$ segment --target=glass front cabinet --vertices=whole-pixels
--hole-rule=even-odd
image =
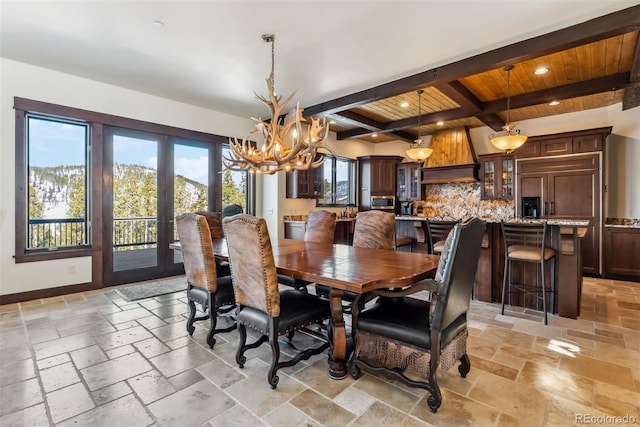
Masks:
[[[482,199],[502,199],[511,200],[514,196],[514,159],[513,155],[497,155],[493,154],[491,155],[480,156],[481,168],[481,195]]]
[[[398,176],[397,182],[398,182],[397,195],[398,201],[411,201],[422,200],[421,181],[421,163],[400,163],[397,168]]]

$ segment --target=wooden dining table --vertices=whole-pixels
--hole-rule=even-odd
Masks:
[[[332,319],[332,345],[329,360],[329,374],[331,378],[338,379],[344,378],[347,373],[347,333],[343,314],[342,297],[345,291],[361,294],[372,290],[384,288],[405,288],[432,276],[439,262],[439,256],[398,251],[352,247],[348,245],[304,242],[300,240],[280,239],[272,242],[275,264],[279,274],[330,287],[330,304]],[[226,239],[214,239],[214,252],[221,260],[229,260]],[[179,249],[179,245],[172,244],[172,248]]]

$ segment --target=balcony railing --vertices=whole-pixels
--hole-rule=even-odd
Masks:
[[[58,247],[74,247],[88,244],[87,231],[87,223],[84,218],[67,218],[63,219],[29,219],[28,240],[30,249],[38,249]],[[155,247],[157,240],[157,219],[153,217],[135,217],[133,218],[116,218],[113,222],[113,247],[117,250],[124,250],[128,247],[135,247],[141,249]]]

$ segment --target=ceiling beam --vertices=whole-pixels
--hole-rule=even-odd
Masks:
[[[394,136],[398,139],[403,140],[409,142],[413,142],[417,139],[417,135],[399,130],[378,130],[378,131],[362,128],[355,128],[344,131],[336,132],[336,140],[343,140],[353,138],[360,138],[371,135],[375,133],[383,133]]]
[[[629,81],[635,86],[626,88],[623,98],[622,107],[623,111],[636,107],[640,104],[640,80],[640,37],[638,37],[633,55],[630,76]]]
[[[498,115],[484,112],[484,106],[482,101],[480,100],[460,82],[457,80],[446,83],[442,83],[435,85],[437,89],[465,109],[472,115],[495,131],[500,131],[505,123]]]
[[[335,113],[385,98],[441,83],[453,81],[466,76],[479,73],[561,51],[635,30],[640,29],[640,4],[619,11],[583,22],[572,26],[496,49],[468,58],[368,89],[308,107],[304,109],[305,117],[323,113]]]
[[[632,93],[636,86],[629,83],[630,73],[621,73],[613,75],[594,79],[516,96],[510,97],[510,108],[522,108],[547,103],[552,101],[568,99],[625,88]],[[439,121],[447,121],[482,115],[486,117],[497,117],[495,124],[497,128],[490,126],[494,130],[499,131],[504,122],[495,114],[506,110],[506,98],[485,103],[480,112],[462,107],[433,113],[423,114],[420,118],[421,125],[433,124]],[[389,133],[418,125],[418,116],[384,123],[375,122],[381,126],[377,132]],[[355,138],[372,133],[370,129],[356,128],[337,133],[338,139]]]
[[[594,79],[538,91],[510,97],[510,106],[512,109],[532,106],[550,102],[554,100],[561,100],[621,89],[629,86],[629,73],[621,73],[613,75]],[[496,113],[505,110],[507,100],[504,98],[485,103],[484,113]]]
[[[339,116],[349,120],[358,124],[363,128],[377,132],[384,130],[384,124],[380,122],[352,111],[346,110],[335,114]]]

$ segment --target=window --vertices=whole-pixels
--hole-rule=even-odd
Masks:
[[[324,197],[317,200],[317,206],[342,206],[355,205],[356,161],[351,159],[343,158],[338,158],[327,155],[322,166],[323,177]]]
[[[169,264],[163,250],[170,251],[167,242],[173,241],[172,218],[187,210],[220,210],[224,204],[238,203],[249,213],[255,212],[255,178],[244,172],[220,173],[222,152],[228,152],[227,137],[99,113],[75,108],[14,97],[15,123],[15,197],[16,263],[89,256],[102,262],[104,272],[103,279],[106,283],[115,277],[115,263],[108,255],[118,242],[113,240],[119,226],[113,225],[123,216],[116,211],[125,203],[143,203],[147,211],[124,215],[152,218],[144,229],[156,232],[144,236],[144,242],[157,241],[157,254],[154,267]],[[129,197],[118,198],[118,188],[122,187],[118,168],[124,163],[120,149],[124,147],[121,135],[143,139],[151,134],[155,152],[137,159],[128,169],[145,171],[144,181],[137,181],[136,189],[149,196],[143,201],[132,195],[133,191],[124,191]],[[148,274],[158,274],[165,273],[154,271]]]
[[[248,188],[248,172],[233,171],[227,170],[222,173],[222,206],[233,204],[237,204],[243,207],[243,212],[249,212],[253,210],[248,209],[248,197],[249,193]],[[223,145],[222,152],[223,157],[231,157],[231,152],[228,145]]]
[[[28,188],[27,192],[26,233],[26,250],[66,248],[87,246],[90,242],[88,204],[88,180],[89,125],[85,123],[28,114],[26,118],[27,164]]]

